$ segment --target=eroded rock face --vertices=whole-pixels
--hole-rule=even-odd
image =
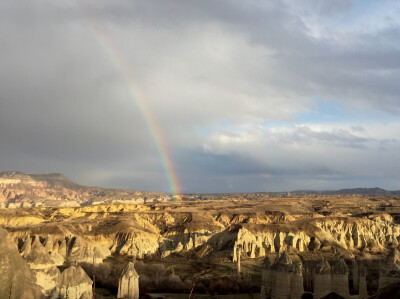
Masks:
[[[96,265],[101,264],[103,260],[107,257],[111,255],[111,251],[104,245],[93,246],[88,242],[86,242],[79,237],[75,237],[71,240],[70,249],[68,252],[67,257],[68,261],[73,262],[83,262],[92,264]]]
[[[330,275],[330,291],[345,281],[342,276],[346,274],[335,269],[334,257],[343,256],[348,261],[357,257],[365,259],[369,254],[378,260],[389,248],[397,246],[399,239],[399,226],[389,214],[374,214],[365,208],[358,214],[360,207],[354,207],[353,214],[329,212],[326,203],[325,216],[314,211],[313,205],[321,205],[321,199],[311,203],[304,199],[291,199],[282,205],[280,199],[270,203],[262,201],[255,202],[247,201],[240,203],[229,201],[179,203],[136,205],[102,205],[73,208],[32,208],[29,212],[21,209],[0,211],[0,222],[9,229],[23,256],[27,258],[36,247],[44,247],[53,265],[73,264],[83,262],[93,264],[100,264],[111,254],[129,256],[134,256],[139,259],[167,258],[167,262],[177,257],[205,258],[210,260],[217,259],[230,259],[235,262],[239,259],[237,248],[241,247],[242,270],[246,271],[244,265],[252,259],[286,253],[293,257],[297,255],[301,256],[305,269],[306,288],[312,290],[314,271],[304,261],[303,257],[310,257],[313,261],[328,258],[332,267]],[[382,266],[382,285],[396,276]],[[390,199],[384,199],[376,204],[374,210],[385,202],[397,204]],[[361,275],[355,283],[354,288],[362,290]],[[367,199],[361,199],[364,206],[376,203]],[[42,261],[34,267],[41,267],[47,263]],[[336,203],[336,198],[330,201],[331,206]],[[291,264],[294,270],[295,259]],[[350,268],[351,275],[356,272]],[[261,259],[250,262],[258,263]],[[321,276],[326,273],[315,273]]]
[[[307,223],[306,229],[302,230],[297,229],[299,224],[305,221],[293,221],[289,223],[245,225],[238,232],[236,242],[243,244],[243,249],[249,258],[262,257],[269,253],[280,253],[284,251],[294,252],[317,251],[332,253],[347,251],[349,257],[354,256],[354,252],[362,251],[375,253],[380,252],[384,252],[389,245],[396,246],[399,244],[400,234],[400,226],[394,222],[391,216],[387,215],[373,215],[368,218],[357,219],[347,218],[329,218],[325,217],[313,219]]]
[[[334,263],[331,269],[331,291],[345,298],[349,298],[349,279],[348,281],[349,272],[348,268],[344,259],[345,258],[340,258],[339,260]]]
[[[323,259],[317,266],[315,270],[314,277],[314,290],[313,297],[316,298],[321,298],[331,293],[331,267],[327,260]]]
[[[279,257],[278,255],[275,262],[271,267],[269,258],[264,259],[264,268],[262,272],[262,285],[260,297],[261,299],[266,298],[301,298],[304,292],[303,288],[302,265],[300,261],[294,263],[285,250]]]
[[[40,286],[43,293],[48,296],[53,292],[56,287],[56,282],[60,274],[60,272],[55,265],[54,261],[41,243],[37,241],[29,254],[27,255],[26,260],[31,269],[35,276],[36,280],[36,284]]]
[[[117,298],[132,299],[138,299],[139,297],[139,276],[136,271],[134,267],[134,263],[133,262],[129,262],[126,266],[122,272],[119,280],[119,284]]]
[[[27,264],[18,252],[17,248],[12,240],[4,229],[0,228],[0,298],[21,299],[35,299],[44,297],[39,288],[35,283],[35,277]]]
[[[104,259],[111,255],[111,252],[105,244],[91,244],[90,242],[86,241],[79,237],[62,237],[57,235],[55,236],[50,235],[45,238],[38,236],[28,236],[24,238],[23,244],[21,247],[21,252],[22,256],[28,259],[34,259],[35,268],[44,263],[51,264],[57,266],[63,265],[65,261],[73,263],[82,263],[80,262],[89,263],[95,265],[101,264]],[[44,251],[49,254],[46,257],[46,261],[39,261],[38,258],[44,259],[46,255],[32,256],[31,254],[34,247],[42,252]],[[43,239],[44,246],[40,241],[42,239]]]
[[[70,299],[76,299],[87,298],[92,298],[92,281],[85,272],[80,266],[76,267],[72,266],[62,272],[57,281],[56,288],[51,298]]]
[[[359,219],[343,218],[332,219],[328,221],[316,221],[315,225],[323,230],[322,231],[332,236],[337,243],[342,247],[350,250],[361,249],[365,248],[373,252],[381,252],[390,244],[396,246],[399,244],[400,234],[400,226],[395,223],[390,215],[373,215],[368,218]]]
[[[400,252],[396,249],[393,248],[387,256],[385,260],[381,263],[379,282],[379,289],[381,289],[389,285],[400,281]]]
[[[358,298],[360,299],[364,299],[368,298],[367,285],[366,277],[367,275],[367,268],[361,262],[359,268],[358,287]]]

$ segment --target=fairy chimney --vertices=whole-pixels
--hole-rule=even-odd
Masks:
[[[340,258],[337,262],[333,264],[332,268],[331,283],[332,292],[334,292],[339,295],[345,298],[349,298],[349,288],[348,277],[349,271],[344,259],[345,258]]]
[[[331,267],[326,259],[323,259],[317,266],[314,273],[314,288],[313,297],[316,298],[321,298],[331,293]]]
[[[139,276],[136,271],[134,267],[134,263],[133,262],[129,262],[122,272],[119,280],[119,284],[117,298],[132,299],[138,299],[139,297]]]

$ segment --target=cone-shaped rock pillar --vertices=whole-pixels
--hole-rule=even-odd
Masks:
[[[117,298],[132,299],[138,299],[139,297],[139,276],[136,271],[134,267],[134,263],[133,262],[129,262],[122,272],[119,281],[118,293]]]

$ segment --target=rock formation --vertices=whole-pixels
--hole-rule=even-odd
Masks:
[[[349,285],[348,281],[349,271],[345,261],[344,258],[340,258],[340,259],[336,261],[333,265],[331,269],[331,290],[338,295],[348,299],[349,295]]]
[[[39,299],[44,297],[40,290],[40,287],[35,284],[35,278],[28,265],[20,255],[14,243],[5,230],[0,227],[0,298],[21,299]]]
[[[313,298],[319,299],[331,293],[331,267],[327,260],[323,259],[317,266],[315,270],[314,277],[314,287]]]
[[[73,262],[84,262],[89,263],[95,265],[101,264],[103,260],[111,254],[110,250],[106,246],[102,245],[97,246],[93,246],[87,242],[78,237],[74,237],[71,241],[70,249],[67,255],[68,261]]]
[[[303,277],[302,273],[303,269],[301,261],[298,261],[293,263],[293,274],[291,288],[291,297],[289,298],[302,298],[302,296],[304,292]]]
[[[232,261],[242,266],[242,277],[246,277],[250,268],[246,264],[258,264],[263,258],[277,255],[283,259],[264,266],[262,296],[272,295],[273,285],[276,293],[276,275],[282,276],[282,282],[291,286],[290,297],[300,292],[302,278],[307,292],[315,291],[317,296],[328,295],[321,288],[346,296],[349,291],[345,279],[346,274],[353,283],[350,293],[366,297],[366,272],[356,262],[351,266],[347,275],[343,261],[337,266],[333,257],[342,256],[348,261],[357,257],[364,261],[370,256],[373,262],[369,264],[368,285],[370,292],[377,283],[378,260],[392,247],[398,247],[400,239],[400,226],[397,220],[400,201],[393,198],[323,196],[282,198],[274,195],[252,194],[184,195],[191,201],[181,202],[168,202],[168,197],[160,196],[154,199],[158,203],[149,203],[153,198],[148,194],[135,194],[146,204],[120,204],[122,198],[135,192],[86,189],[80,186],[67,187],[68,182],[60,176],[52,176],[47,184],[42,177],[7,174],[0,183],[2,190],[3,205],[14,205],[15,209],[0,209],[0,225],[8,229],[13,240],[36,274],[44,275],[49,265],[66,267],[71,264],[88,263],[97,266],[110,254],[132,256],[142,259],[160,258],[159,263],[178,263],[181,258],[203,258],[199,271],[232,257]],[[394,257],[382,263],[380,283],[381,287],[397,280],[398,264]],[[64,208],[54,206],[46,200],[63,202],[62,195],[66,196],[66,201],[73,200],[80,202],[81,206]],[[333,266],[327,273],[313,271],[317,262],[327,257]],[[296,255],[301,256],[304,272],[296,262]],[[294,259],[291,263],[285,258],[287,252]],[[43,203],[40,208],[36,207],[35,199]],[[211,279],[222,273],[209,273]],[[292,264],[286,268],[278,265],[286,263]],[[57,277],[54,271],[46,277]],[[34,204],[30,209],[26,201]]]
[[[388,255],[385,260],[381,264],[380,274],[379,279],[379,289],[381,289],[389,285],[390,284],[395,283],[400,281],[400,253],[397,249],[393,248]]]
[[[41,287],[43,293],[48,296],[53,292],[56,287],[56,283],[59,276],[60,272],[56,266],[48,253],[40,242],[37,242],[35,246],[32,248],[31,252],[27,255],[26,260],[31,269],[35,276],[36,280],[36,284]]]
[[[76,267],[72,266],[62,272],[57,281],[57,285],[55,290],[52,296],[54,298],[67,299],[71,299],[92,298],[92,281],[85,272],[80,266]]]
[[[27,236],[24,241],[23,246],[21,248],[21,253],[23,257],[25,257],[30,253],[32,248],[31,245],[31,240],[30,236]]]
[[[132,299],[138,299],[139,297],[139,276],[136,271],[134,267],[134,263],[133,262],[129,262],[126,266],[122,272],[119,280],[119,284],[117,298]]]
[[[272,284],[275,279],[272,278],[271,261],[269,257],[267,256],[264,260],[263,264],[262,273],[262,282],[260,295],[260,299],[263,298],[271,298],[272,286]]]
[[[360,262],[359,268],[358,287],[358,299],[367,299],[368,297],[367,286],[367,282],[366,278],[367,274],[367,268],[361,263]]]
[[[304,292],[303,287],[302,267],[301,262],[293,263],[288,254],[284,251],[277,259],[274,264],[270,267],[270,262],[267,258],[264,263],[264,268],[262,272],[262,282],[263,284],[261,290],[260,299],[269,298],[277,298],[281,299],[288,298],[301,298]]]
[[[237,245],[237,259],[236,257],[237,263],[237,273],[240,274],[241,272],[241,259],[242,249],[242,245]]]

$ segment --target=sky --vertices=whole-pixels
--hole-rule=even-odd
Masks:
[[[12,170],[30,173],[62,173],[77,183],[105,187],[188,193],[285,191],[304,189],[323,190],[359,187],[379,187],[391,190],[400,190],[400,1],[338,0],[215,1],[169,0],[62,1],[32,0],[0,1],[0,171]]]

